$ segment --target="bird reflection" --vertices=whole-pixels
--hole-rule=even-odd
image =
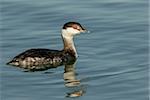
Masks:
[[[64,72],[64,74],[65,86],[69,87],[78,86],[80,83],[81,82],[77,79],[76,78],[75,65],[75,63],[70,65],[65,65]]]
[[[23,72],[29,72],[44,71],[52,68],[56,68],[61,66],[64,65],[64,72],[63,76],[64,80],[64,84],[67,89],[69,92],[66,93],[66,97],[78,97],[82,96],[85,92],[85,91],[82,85],[81,84],[80,80],[76,78],[78,77],[76,77],[77,75],[75,70],[76,66],[76,59],[71,60],[73,59],[67,61],[67,62],[55,65],[48,65],[36,66],[36,69],[32,68],[34,69],[28,69]],[[49,74],[49,72],[44,72],[45,74]],[[33,65],[32,67],[34,67]]]
[[[83,88],[82,87],[80,80],[77,79],[76,76],[77,75],[75,71],[75,68],[76,62],[72,63],[74,64],[66,64],[64,70],[64,78],[65,86],[69,88],[71,90],[67,93],[66,97],[78,97],[82,96],[85,92]]]

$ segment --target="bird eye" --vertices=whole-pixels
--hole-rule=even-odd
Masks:
[[[75,25],[71,26],[75,29],[80,31],[80,28],[77,26]]]

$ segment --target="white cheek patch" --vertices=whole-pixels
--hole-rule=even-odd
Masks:
[[[67,28],[66,31],[71,34],[74,35],[81,33],[80,32],[80,31],[76,29],[69,27],[71,28]]]
[[[63,37],[68,38],[73,38],[74,35],[80,34],[80,31],[76,29],[70,27],[66,29],[62,29],[62,33]]]
[[[62,36],[66,38],[72,38],[74,36],[72,34],[68,33],[69,32],[65,29],[62,29]]]
[[[67,28],[68,33],[78,33],[79,31],[73,28]]]

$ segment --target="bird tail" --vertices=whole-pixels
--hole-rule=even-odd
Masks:
[[[18,64],[19,63],[13,60],[10,61],[5,64],[8,65],[13,65],[17,66]]]

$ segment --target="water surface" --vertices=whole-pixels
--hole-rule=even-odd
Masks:
[[[82,100],[148,100],[148,0],[109,0],[105,1],[97,0],[88,0],[84,1],[78,0],[63,0],[59,1],[47,0],[3,0],[1,3],[1,17],[2,22],[1,33],[2,37],[0,41],[2,45],[1,52],[2,50],[2,55],[0,64],[1,66],[1,100],[60,100],[73,99],[68,95],[71,93],[78,92],[83,94],[75,99]],[[10,66],[5,65],[5,63],[24,50],[31,48],[46,48],[61,49],[63,46],[60,34],[60,30],[63,24],[69,21],[75,21],[79,22],[88,29],[92,33],[82,34],[79,36],[75,37],[75,41],[77,48],[79,57],[75,65],[69,68],[75,79],[80,83],[75,86],[70,87],[65,85],[65,66],[61,66],[57,68],[39,72],[24,72],[24,70]]]

